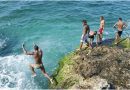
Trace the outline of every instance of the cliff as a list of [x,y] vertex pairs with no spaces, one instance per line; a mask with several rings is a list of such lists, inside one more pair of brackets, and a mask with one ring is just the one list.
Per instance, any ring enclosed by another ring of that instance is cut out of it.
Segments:
[[119,46],[112,46],[104,45],[97,47],[92,48],[94,49],[85,48],[81,50],[75,51],[66,56],[59,62],[59,66],[53,75],[54,83],[55,84],[50,85],[50,88],[61,89],[59,88],[70,89],[112,89],[130,89],[130,47],[130,43],[129,41],[130,39],[124,39],[120,44]]

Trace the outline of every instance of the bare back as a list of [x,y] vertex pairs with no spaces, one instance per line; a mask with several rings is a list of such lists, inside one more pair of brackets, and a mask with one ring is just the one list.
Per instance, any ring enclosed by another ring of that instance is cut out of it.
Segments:
[[85,36],[88,32],[89,33],[90,30],[88,25],[84,25],[83,29],[83,33]]
[[122,31],[123,29],[124,23],[122,21],[118,21],[117,23],[117,27],[119,31]]
[[36,51],[34,51],[34,55],[35,63],[38,64],[42,64],[42,51],[40,50]]

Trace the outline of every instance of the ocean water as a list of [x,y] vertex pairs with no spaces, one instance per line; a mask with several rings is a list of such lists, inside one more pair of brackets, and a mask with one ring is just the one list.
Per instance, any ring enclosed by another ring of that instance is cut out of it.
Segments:
[[116,30],[112,28],[114,24],[121,16],[125,22],[126,20],[128,27],[124,30],[123,37],[127,35],[126,33],[130,33],[130,1],[93,1],[77,1],[79,2],[73,1],[18,1],[0,1],[0,88],[4,88],[27,89],[39,89],[48,88],[48,80],[41,74],[40,70],[36,70],[37,75],[35,78],[31,78],[31,72],[27,64],[35,62],[31,56],[25,56],[22,51],[21,45],[24,41],[27,49],[27,50],[32,51],[33,49],[33,42],[39,45],[39,47],[43,50],[44,54],[43,61],[45,68],[49,75],[53,75],[52,74],[58,65],[59,60],[65,55],[70,52],[77,48],[79,45],[80,38],[82,33],[82,22],[81,24],[82,19],[87,19],[89,26],[90,24],[90,29],[96,31],[99,27],[99,19],[101,15],[105,17],[106,22],[104,35],[102,39],[113,38]]

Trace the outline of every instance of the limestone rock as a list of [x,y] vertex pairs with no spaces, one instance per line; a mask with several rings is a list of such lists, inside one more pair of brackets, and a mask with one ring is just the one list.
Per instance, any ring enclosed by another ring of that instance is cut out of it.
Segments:
[[130,89],[130,49],[126,49],[115,47],[101,46],[90,49],[85,49],[78,51],[77,51],[72,54],[67,56],[62,60],[62,64],[60,63],[59,65],[60,69],[58,69],[56,74],[53,76],[56,83],[57,84],[51,85],[50,84],[50,88],[55,88],[77,89],[94,89],[92,90],[99,89]]

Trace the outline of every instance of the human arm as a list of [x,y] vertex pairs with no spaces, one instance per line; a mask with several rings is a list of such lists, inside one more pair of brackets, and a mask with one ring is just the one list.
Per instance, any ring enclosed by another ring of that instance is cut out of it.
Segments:
[[86,32],[85,28],[83,28],[83,32],[82,33],[84,37],[86,33]]
[[23,44],[22,43],[22,47],[24,54],[29,55],[34,55],[34,52],[29,52],[25,49],[25,45]]
[[104,19],[102,22],[102,27],[104,32],[105,23]]
[[114,28],[116,28],[117,24],[116,22],[113,27]]
[[124,21],[123,26],[123,28],[126,28],[128,26]]
[[85,25],[83,29],[83,35],[82,33],[83,37],[89,32],[89,26],[87,25]]

